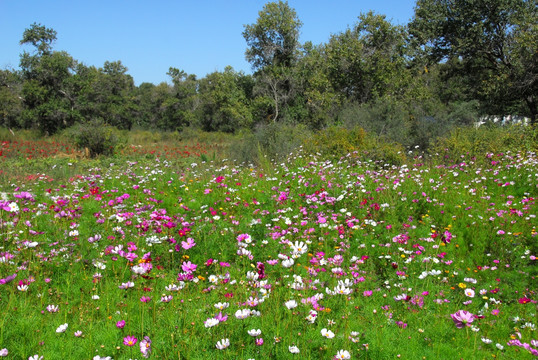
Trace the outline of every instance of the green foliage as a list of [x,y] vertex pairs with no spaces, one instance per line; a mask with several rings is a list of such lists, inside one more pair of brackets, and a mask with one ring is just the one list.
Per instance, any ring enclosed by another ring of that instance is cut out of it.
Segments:
[[415,9],[415,15],[409,27],[414,42],[423,47],[425,54],[435,63],[443,60],[455,63],[465,69],[460,79],[471,88],[471,99],[479,99],[498,113],[506,113],[515,108],[535,120],[537,115],[536,95],[538,91],[538,59],[535,52],[538,47],[538,28],[536,21],[538,10],[534,1],[520,0],[488,0],[451,2],[442,0],[419,0]]
[[18,127],[22,124],[19,123],[21,114],[23,109],[23,103],[21,95],[21,83],[19,77],[15,72],[8,70],[0,70],[0,126],[11,127]]
[[246,58],[252,65],[255,70],[261,70],[267,67],[275,66],[278,67],[291,67],[297,60],[299,53],[299,36],[302,23],[297,17],[295,10],[289,6],[287,2],[280,1],[266,3],[264,7],[259,13],[259,16],[255,24],[245,25],[243,35],[247,43]]
[[234,132],[239,129],[244,128],[250,128],[252,125],[252,114],[249,108],[249,103],[243,88],[241,86],[241,77],[246,76],[241,73],[235,72],[232,67],[226,67],[224,72],[215,72],[208,75],[199,82],[199,95],[202,103],[201,108],[201,126],[204,131],[213,131]]
[[486,161],[484,154],[498,154],[507,151],[515,152],[520,151],[527,151],[534,152],[538,151],[538,128],[535,126],[524,126],[520,125],[504,126],[500,126],[492,124],[476,127],[459,127],[455,128],[445,137],[436,140],[431,152],[443,155],[446,162],[451,162],[458,161],[463,157],[477,158],[481,161]]
[[348,127],[338,126],[332,126],[316,132],[310,141],[304,144],[304,149],[306,153],[318,153],[331,158],[339,159],[343,157],[352,156],[368,161],[380,161],[392,164],[401,164],[405,161],[404,148],[399,144],[388,141],[382,137],[367,132],[359,126]]
[[284,123],[271,123],[263,125],[258,125],[253,132],[249,132],[243,131],[238,134],[239,138],[230,145],[229,150],[229,158],[242,162],[257,164],[261,164],[267,161],[280,161],[298,149],[304,144],[309,142],[311,135],[310,131],[303,125],[297,125],[295,126]]
[[116,148],[125,141],[125,136],[116,128],[106,124],[102,119],[94,119],[84,123],[77,124],[67,130],[67,136],[71,137],[74,143],[80,150],[87,151],[91,157],[95,157],[99,155],[109,156],[113,154]]
[[359,15],[359,21],[354,27],[343,32],[332,36],[325,48],[328,76],[333,87],[339,92],[345,94],[346,98],[362,104],[389,95],[398,95],[404,87],[410,75],[406,67],[405,48],[406,33],[404,27],[393,25],[385,19],[385,15],[378,15],[371,12]]

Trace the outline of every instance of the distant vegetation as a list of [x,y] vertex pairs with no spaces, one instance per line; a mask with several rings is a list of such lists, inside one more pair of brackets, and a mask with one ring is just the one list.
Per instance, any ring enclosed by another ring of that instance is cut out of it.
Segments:
[[136,85],[121,61],[106,61],[100,68],[79,62],[66,52],[52,49],[58,33],[36,22],[23,32],[21,42],[35,47],[31,52],[23,51],[20,57],[20,69],[0,69],[0,126],[11,129],[34,129],[45,135],[56,134],[74,126],[85,128],[89,124],[102,124],[121,130],[137,129],[169,132],[198,129],[208,132],[240,133],[248,137],[276,128],[312,131],[338,126],[363,129],[370,135],[410,148],[417,145],[426,150],[438,136],[447,136],[453,128],[473,124],[483,115],[522,115],[536,122],[537,67],[538,53],[537,9],[533,1],[503,0],[450,3],[437,0],[418,0],[412,21],[404,26],[392,24],[385,16],[371,12],[360,14],[355,24],[342,24],[343,32],[332,34],[326,44],[299,43],[299,34],[302,23],[287,2],[270,2],[263,7],[255,23],[245,25],[243,35],[246,41],[246,59],[252,64],[253,74],[248,75],[227,66],[223,72],[214,72],[200,79],[175,67],[169,68],[170,83]]

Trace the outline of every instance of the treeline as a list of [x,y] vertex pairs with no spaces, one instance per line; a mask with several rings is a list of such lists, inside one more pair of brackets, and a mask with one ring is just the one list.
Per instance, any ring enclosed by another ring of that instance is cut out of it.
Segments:
[[260,12],[256,23],[245,25],[243,35],[246,41],[246,58],[252,65],[253,75],[235,71],[231,66],[200,79],[173,66],[169,70],[170,83],[136,85],[121,61],[108,61],[100,68],[81,63],[64,51],[52,50],[58,33],[36,22],[24,31],[21,44],[31,44],[35,50],[20,54],[20,70],[0,69],[0,127],[36,129],[50,135],[79,123],[107,124],[122,129],[136,128],[179,132],[188,127],[211,131],[231,132],[274,123],[297,124],[314,130],[337,124],[351,128],[358,127],[404,145],[427,145],[429,140],[454,126],[472,124],[479,116],[516,114],[528,117],[535,123],[537,114],[538,53],[537,8],[534,0],[479,0],[473,1],[417,0],[414,18],[405,26],[392,24],[385,16],[370,12],[360,15],[356,23],[321,44],[299,43],[299,35],[302,24],[293,8],[283,1],[267,3]]

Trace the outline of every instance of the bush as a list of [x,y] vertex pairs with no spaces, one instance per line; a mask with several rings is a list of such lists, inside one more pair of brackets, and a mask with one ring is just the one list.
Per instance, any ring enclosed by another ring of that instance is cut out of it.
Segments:
[[453,129],[446,137],[437,139],[436,143],[431,152],[443,155],[446,163],[457,161],[463,157],[475,157],[479,159],[483,159],[487,153],[491,153],[496,154],[509,151],[516,152],[521,151],[525,152],[529,151],[536,152],[538,149],[538,127],[534,126],[515,125],[505,126],[491,124],[478,127],[458,127]]
[[269,160],[274,160],[279,161],[285,158],[311,139],[311,133],[305,125],[292,125],[277,122],[257,126],[254,132],[244,130],[240,132],[230,146],[229,151],[230,158],[240,162],[252,163],[252,164],[265,166]]
[[67,130],[67,135],[73,139],[76,147],[81,150],[87,151],[91,157],[95,157],[99,155],[112,155],[117,147],[122,143],[120,139],[126,139],[117,128],[105,124],[103,120],[99,119],[94,119],[88,122],[76,124]]

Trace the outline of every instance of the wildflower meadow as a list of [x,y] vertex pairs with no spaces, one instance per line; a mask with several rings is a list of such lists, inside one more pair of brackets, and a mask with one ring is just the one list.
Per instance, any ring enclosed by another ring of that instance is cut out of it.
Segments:
[[[15,359],[507,359],[538,358],[537,304],[538,296],[538,245],[537,236],[538,156],[533,152],[484,153],[479,156],[463,155],[454,161],[446,162],[442,155],[427,157],[412,153],[402,165],[369,160],[353,152],[334,158],[297,151],[281,161],[268,161],[264,166],[199,156],[204,150],[197,149],[198,157],[178,151],[180,160],[144,151],[144,155],[118,156],[95,160],[47,159],[20,160],[20,167],[3,165],[0,208],[0,357]],[[31,153],[33,157],[44,152],[26,145]],[[18,147],[3,145],[4,154]]]

